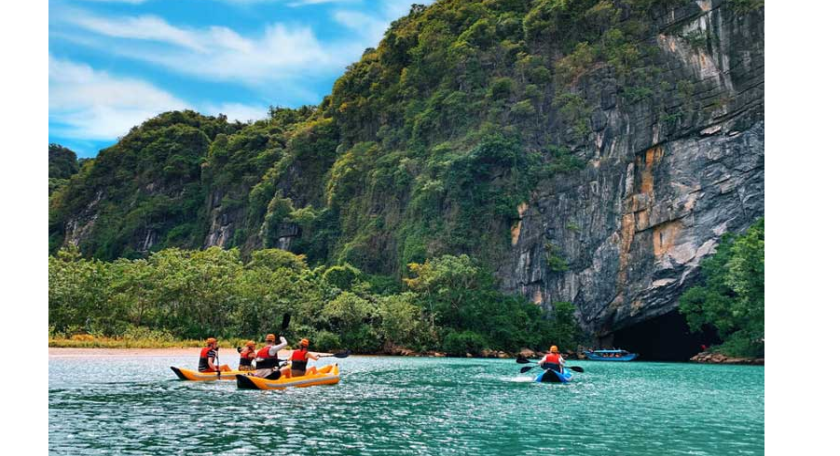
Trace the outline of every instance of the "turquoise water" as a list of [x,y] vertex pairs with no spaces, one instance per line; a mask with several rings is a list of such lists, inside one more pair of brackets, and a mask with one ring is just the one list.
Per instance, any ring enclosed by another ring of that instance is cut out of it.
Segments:
[[178,382],[168,366],[194,367],[195,356],[145,357],[51,358],[49,378],[50,454],[130,454],[159,455],[182,454],[272,454],[413,455],[515,454],[520,455],[735,455],[764,454],[764,371],[763,367],[634,362],[630,363],[574,362],[587,372],[575,375],[572,384],[536,384],[511,360],[351,357],[340,361],[342,380],[340,385],[278,391],[237,390],[234,382]]

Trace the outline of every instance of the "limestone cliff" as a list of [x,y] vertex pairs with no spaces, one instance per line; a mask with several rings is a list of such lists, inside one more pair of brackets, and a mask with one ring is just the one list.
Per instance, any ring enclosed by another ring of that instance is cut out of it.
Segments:
[[[652,109],[658,102],[654,99],[633,103],[614,95],[620,90],[608,69],[589,74],[575,87],[592,106],[599,106],[590,116],[594,131],[580,149],[591,150],[588,169],[575,177],[559,179],[538,189],[528,203],[520,208],[521,219],[512,229],[510,257],[497,270],[506,291],[524,293],[534,302],[546,305],[556,301],[572,301],[578,309],[581,323],[589,330],[601,336],[676,309],[678,296],[696,279],[700,261],[713,252],[723,232],[743,230],[764,212],[763,29],[762,11],[740,17],[717,1],[699,1],[660,19],[659,32],[653,39],[662,52],[655,64],[663,70],[664,91],[652,95],[667,104],[680,104],[679,80],[694,81],[693,101],[678,119],[665,120]],[[690,43],[685,36],[699,37],[700,45]],[[552,256],[561,267],[549,267]]]

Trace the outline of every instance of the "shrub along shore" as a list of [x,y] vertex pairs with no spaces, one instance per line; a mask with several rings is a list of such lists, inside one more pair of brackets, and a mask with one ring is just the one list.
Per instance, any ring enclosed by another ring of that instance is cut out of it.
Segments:
[[[146,348],[201,347],[206,337],[216,337],[229,349],[249,339],[262,340],[265,334],[279,332],[284,314],[292,315],[291,326],[282,334],[291,342],[302,337],[310,338],[316,351],[349,350],[361,354],[506,357],[520,352],[525,346],[539,350],[554,344],[572,355],[583,340],[574,318],[574,305],[557,302],[550,313],[518,296],[506,296],[497,291],[491,274],[475,260],[467,256],[445,256],[407,265],[408,275],[400,281],[388,276],[367,275],[349,264],[309,268],[304,256],[276,249],[257,250],[244,257],[237,249],[180,250],[168,249],[153,253],[147,259],[105,261],[83,258],[75,248],[62,250],[49,258],[49,346],[54,347],[95,348]],[[762,218],[742,235],[726,235],[714,255],[701,264],[701,280],[680,298],[680,309],[694,332],[714,327],[723,343],[709,350],[709,356],[695,357],[697,362],[721,362],[725,359],[759,360],[764,356],[764,222]]]

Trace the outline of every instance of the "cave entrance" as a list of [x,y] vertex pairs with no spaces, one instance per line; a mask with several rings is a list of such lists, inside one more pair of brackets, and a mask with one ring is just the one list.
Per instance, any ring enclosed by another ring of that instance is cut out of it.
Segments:
[[695,334],[691,332],[683,315],[675,310],[663,315],[620,330],[613,333],[613,345],[617,348],[621,348],[640,355],[639,360],[656,361],[687,361],[696,354],[702,351],[701,346],[708,346],[720,343],[715,331],[711,327]]

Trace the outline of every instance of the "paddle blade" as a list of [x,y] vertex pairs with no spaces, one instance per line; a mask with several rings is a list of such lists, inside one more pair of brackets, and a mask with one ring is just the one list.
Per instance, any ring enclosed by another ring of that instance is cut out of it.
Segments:
[[524,357],[520,355],[516,357],[516,363],[521,364],[527,364],[531,362],[531,361]]
[[526,366],[520,369],[520,373],[525,373],[529,371],[535,367],[537,366]]
[[342,352],[332,355],[333,357],[338,358],[347,358],[351,353],[351,351],[349,350],[344,350],[346,351]]
[[580,373],[584,373],[584,369],[582,367],[576,366],[567,366],[567,368]]
[[286,313],[283,317],[281,328],[285,331],[288,327],[290,323],[290,319],[291,317],[290,313]]

